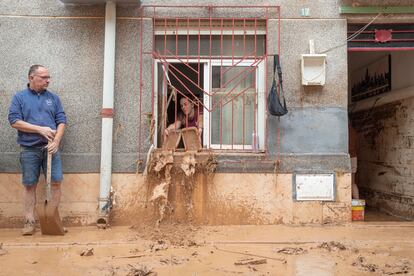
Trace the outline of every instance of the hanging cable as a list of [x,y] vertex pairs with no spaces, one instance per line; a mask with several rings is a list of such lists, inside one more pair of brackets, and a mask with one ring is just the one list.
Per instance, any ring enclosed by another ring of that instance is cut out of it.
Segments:
[[368,23],[364,26],[348,37],[345,43],[338,45],[334,47],[328,49],[324,51],[320,52],[320,54],[324,54],[331,51],[341,47],[345,45],[350,41],[354,39],[371,25],[378,17],[382,15],[382,13],[379,13]]

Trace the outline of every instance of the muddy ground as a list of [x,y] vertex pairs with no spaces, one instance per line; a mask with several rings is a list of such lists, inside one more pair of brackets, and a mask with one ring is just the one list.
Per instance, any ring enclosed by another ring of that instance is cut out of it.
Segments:
[[414,224],[409,222],[378,222],[376,223],[356,223],[339,226],[210,226],[197,227],[189,225],[161,224],[158,230],[152,226],[136,225],[132,227],[115,227],[103,230],[95,227],[69,228],[69,233],[63,237],[42,236],[38,231],[33,237],[20,237],[20,229],[0,229],[0,275],[401,275],[414,275]]

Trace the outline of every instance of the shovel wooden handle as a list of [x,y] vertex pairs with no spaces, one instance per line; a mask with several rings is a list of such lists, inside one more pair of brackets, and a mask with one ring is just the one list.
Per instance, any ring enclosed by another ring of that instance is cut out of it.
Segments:
[[[47,163],[46,180],[46,201],[48,201],[48,203],[51,199],[51,175],[52,155],[47,148],[48,152],[47,153]],[[50,142],[49,143],[50,145]]]

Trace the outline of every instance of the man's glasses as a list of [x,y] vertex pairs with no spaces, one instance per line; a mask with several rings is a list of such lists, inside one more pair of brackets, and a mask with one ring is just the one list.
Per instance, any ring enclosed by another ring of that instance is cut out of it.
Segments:
[[37,76],[44,80],[49,80],[52,78],[49,76],[43,76],[35,75],[33,76]]

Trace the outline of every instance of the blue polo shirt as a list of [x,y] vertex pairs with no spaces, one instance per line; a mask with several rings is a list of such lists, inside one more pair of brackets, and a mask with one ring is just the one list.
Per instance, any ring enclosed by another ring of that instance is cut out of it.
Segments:
[[[56,130],[58,125],[62,123],[66,124],[66,116],[63,107],[59,98],[57,95],[47,90],[38,93],[30,88],[27,88],[14,95],[9,109],[8,118],[11,125],[15,123],[16,121],[21,120],[34,125],[51,127],[49,128]],[[47,144],[47,139],[40,135],[35,133],[30,133],[18,131],[17,143],[23,146],[43,146]]]

